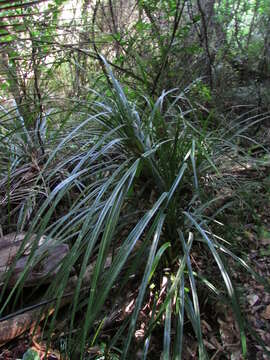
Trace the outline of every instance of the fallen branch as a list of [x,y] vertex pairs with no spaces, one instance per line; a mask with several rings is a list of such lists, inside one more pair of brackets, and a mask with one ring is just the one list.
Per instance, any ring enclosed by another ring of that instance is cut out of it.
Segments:
[[[29,329],[34,328],[37,324],[37,322],[42,320],[54,313],[55,309],[51,304],[57,300],[57,298],[53,298],[55,299],[45,300],[37,304],[33,305],[14,313],[0,319],[0,347],[10,341],[19,336]],[[70,278],[68,282],[63,296],[62,296],[59,308],[60,308],[68,304],[72,301],[75,288],[76,288],[78,277],[75,275]],[[95,266],[95,262],[87,266],[82,282],[83,287],[80,291],[85,291],[87,285],[89,287],[92,274]],[[111,256],[108,256],[106,261],[105,268],[108,268],[111,264]]]
[[21,256],[16,260],[17,253],[18,253],[25,238],[26,234],[24,233],[12,233],[0,238],[0,286],[6,279],[7,273],[11,267],[12,271],[8,279],[8,286],[11,287],[16,283],[20,276],[27,266],[29,267],[23,285],[25,287],[34,286],[40,283],[50,283],[52,278],[54,277],[58,270],[62,260],[70,250],[67,244],[58,244],[52,239],[47,239],[46,236],[42,236],[39,240],[33,257],[30,264],[28,264],[31,253],[31,249],[36,238],[36,235],[31,236],[27,243],[25,245]]
[[[50,304],[57,300],[55,297],[54,299],[46,300],[32,306],[26,308],[2,318],[0,321],[0,347],[4,345],[8,342],[21,335],[27,330],[35,327],[38,323],[55,312],[55,307]],[[77,276],[74,276],[69,279],[64,295],[61,300],[59,308],[63,307],[71,302],[73,297],[73,292],[78,279]],[[88,280],[85,277],[84,281]],[[69,290],[73,290],[72,292]]]

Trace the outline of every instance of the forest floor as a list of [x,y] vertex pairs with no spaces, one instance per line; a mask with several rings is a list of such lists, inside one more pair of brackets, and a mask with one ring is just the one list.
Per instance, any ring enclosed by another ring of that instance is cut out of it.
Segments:
[[[234,244],[240,245],[240,255],[246,254],[244,258],[258,274],[270,280],[270,178],[269,167],[265,167],[264,171],[247,171],[244,175],[246,179],[254,183],[256,190],[252,194],[251,204],[253,209],[235,208],[222,215],[225,220],[226,232]],[[258,282],[249,274],[229,260],[229,264],[239,295],[241,305],[248,321],[255,331],[255,336],[249,332],[247,337],[248,359],[253,360],[262,360],[270,358],[265,352],[270,351],[270,346],[265,348],[254,338],[257,336],[263,340],[265,344],[270,344],[270,296]],[[202,311],[202,326],[205,345],[211,355],[211,360],[225,359],[238,360],[242,359],[240,338],[238,329],[231,310],[223,305],[216,304],[216,311],[208,311],[206,306]],[[46,346],[36,336],[34,340],[29,333],[25,334],[0,348],[0,360],[11,360],[22,359],[26,351],[32,348],[39,352],[40,359],[45,359]],[[198,359],[197,350],[197,341],[189,335],[184,339],[184,360]],[[150,359],[160,359],[160,354],[158,350],[159,335],[153,341]],[[58,351],[52,351],[46,358],[50,360],[65,359]],[[92,359],[103,359],[100,348],[94,347]],[[36,359],[31,357],[26,359]]]

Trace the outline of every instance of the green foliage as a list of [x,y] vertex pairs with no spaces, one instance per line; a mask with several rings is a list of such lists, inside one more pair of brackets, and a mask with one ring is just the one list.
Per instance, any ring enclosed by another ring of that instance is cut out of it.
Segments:
[[[129,277],[125,276],[125,268],[133,269],[141,278],[140,289],[135,302],[135,307],[129,320],[125,343],[122,350],[122,358],[126,358],[131,345],[139,314],[154,278],[158,275],[167,261],[172,262],[176,253],[179,268],[167,273],[169,278],[165,300],[154,316],[149,331],[159,324],[161,318],[165,314],[164,333],[164,357],[170,358],[171,341],[173,344],[175,356],[181,356],[182,340],[173,341],[171,333],[172,317],[178,318],[178,333],[183,334],[183,314],[185,310],[198,340],[200,358],[206,358],[201,331],[199,298],[190,256],[194,244],[193,237],[202,238],[217,263],[241,332],[243,352],[246,353],[245,336],[239,308],[230,276],[218,252],[219,245],[208,236],[199,221],[198,214],[183,211],[193,206],[194,199],[199,199],[199,183],[201,176],[200,169],[208,163],[208,169],[212,167],[214,147],[211,151],[212,160],[206,157],[202,147],[206,139],[196,128],[196,121],[189,125],[190,112],[182,113],[176,104],[184,99],[183,92],[175,97],[165,112],[161,106],[174,92],[163,93],[153,105],[149,105],[149,109],[141,115],[135,104],[128,100],[121,86],[105,62],[113,87],[113,94],[110,99],[100,94],[92,105],[93,113],[75,127],[52,149],[42,170],[36,180],[44,179],[46,188],[50,189],[50,183],[60,171],[66,167],[70,169],[64,180],[60,180],[56,186],[48,192],[41,205],[33,215],[28,232],[28,236],[35,232],[40,235],[45,232],[49,238],[57,238],[59,242],[70,242],[70,251],[64,260],[61,268],[48,289],[47,297],[57,297],[59,303],[72,268],[79,267],[79,275],[70,314],[71,332],[74,328],[76,315],[80,308],[85,308],[85,318],[75,339],[80,349],[84,349],[89,341],[93,344],[98,340],[98,333],[91,335],[94,325],[102,315],[102,310],[115,285],[128,286]],[[121,223],[121,212],[128,199],[132,199],[132,194],[138,195],[137,188],[141,186],[141,179],[149,183],[155,194],[155,200],[150,209],[146,202],[145,213],[121,240],[121,246],[115,242],[121,234],[118,229]],[[84,275],[88,264],[95,258],[90,290],[87,297],[81,295]],[[54,213],[60,202],[70,197],[76,189],[77,194],[75,202],[70,204],[70,210],[65,214],[54,218]],[[11,300],[14,293],[20,291],[23,281],[29,270],[30,262],[2,306],[2,312]],[[73,141],[81,138],[83,133],[95,134],[92,140],[70,147]],[[132,256],[132,251],[140,239],[146,257]],[[106,261],[113,247],[115,254],[110,267],[106,268]],[[190,284],[190,290],[183,293],[186,270]],[[73,151],[62,161],[60,155],[68,146]],[[73,342],[69,337],[68,345],[72,352]],[[189,233],[189,241],[185,240],[183,233]],[[49,328],[51,332],[54,325],[54,317]],[[173,310],[172,304],[176,302],[179,306]],[[105,172],[109,172],[110,177],[104,177]],[[172,251],[164,251],[169,245]],[[57,158],[57,167],[52,169]],[[110,159],[111,150],[115,155]],[[50,174],[44,175],[50,168]],[[180,242],[184,250],[180,251]]]
[[40,360],[40,358],[38,354],[35,350],[31,349],[28,349],[26,353],[23,356],[22,360]]
[[[0,296],[0,315],[5,316],[24,299],[24,283],[32,268],[40,264],[42,257],[35,254],[40,237],[46,234],[45,247],[54,238],[54,244],[69,244],[69,250],[43,296],[55,310],[54,315],[45,319],[47,338],[51,339],[69,279],[76,273],[77,278],[67,315],[66,351],[71,358],[83,359],[90,347],[98,347],[97,359],[127,359],[132,351],[142,352],[143,358],[151,357],[151,344],[155,339],[155,332],[162,334],[159,350],[164,359],[182,359],[186,326],[198,341],[198,359],[208,358],[203,338],[201,289],[206,288],[209,294],[230,306],[238,324],[243,356],[247,354],[246,333],[247,325],[243,317],[226,257],[236,263],[268,289],[267,283],[226,245],[223,239],[213,234],[213,224],[226,205],[209,216],[206,210],[219,199],[218,194],[241,185],[223,177],[225,168],[246,161],[256,147],[250,146],[244,155],[240,148],[240,141],[247,140],[249,129],[270,117],[256,108],[256,113],[242,114],[238,118],[224,111],[225,103],[240,105],[230,96],[234,87],[238,90],[237,78],[247,82],[246,73],[259,79],[267,73],[266,34],[269,4],[262,1],[218,1],[200,6],[201,1],[138,1],[131,12],[126,4],[120,12],[117,2],[97,2],[92,8],[87,1],[82,3],[82,17],[63,20],[60,14],[65,1],[55,0],[30,17],[32,7],[15,10],[22,15],[18,32],[0,34],[1,40],[8,43],[6,54],[1,54],[1,68],[6,76],[1,84],[2,104],[0,110],[0,196],[3,213],[1,217],[4,232],[26,232],[26,236],[14,260],[19,259],[32,235],[37,234],[33,246],[27,250],[29,260],[12,289],[8,289],[12,268],[8,270]],[[111,318],[111,309],[117,308],[120,296],[127,289],[132,289],[133,307],[121,324],[104,341],[105,321]],[[142,341],[137,342],[133,339],[139,326],[142,309],[149,307]],[[211,268],[202,274],[196,265],[197,261],[209,263]],[[267,164],[267,156],[255,161],[258,166]],[[90,281],[85,285],[85,275],[91,267]],[[44,289],[43,284],[38,284],[33,295]],[[259,84],[252,94],[261,95]],[[34,356],[29,349],[24,358]],[[259,53],[264,60],[258,65]],[[9,25],[15,25],[11,17]]]

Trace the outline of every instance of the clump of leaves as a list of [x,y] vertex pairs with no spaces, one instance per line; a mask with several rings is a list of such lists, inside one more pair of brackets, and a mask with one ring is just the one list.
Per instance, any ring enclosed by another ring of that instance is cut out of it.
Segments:
[[[60,242],[69,243],[70,251],[63,261],[60,269],[45,294],[45,299],[57,298],[53,305],[55,310],[49,326],[49,335],[53,332],[56,316],[70,276],[76,269],[78,277],[69,314],[68,346],[70,354],[75,358],[78,348],[82,360],[87,345],[94,346],[99,340],[106,318],[110,316],[107,303],[115,305],[120,292],[137,284],[132,311],[110,340],[109,349],[117,344],[122,359],[129,358],[140,313],[153,284],[159,290],[159,281],[166,268],[170,269],[162,291],[162,301],[153,300],[150,318],[144,333],[144,343],[138,345],[146,359],[153,330],[158,326],[163,326],[163,359],[180,359],[183,350],[184,320],[188,318],[198,342],[198,357],[205,360],[207,356],[202,333],[198,282],[201,278],[193,266],[192,250],[197,249],[212,256],[216,264],[213,271],[219,271],[221,281],[219,290],[209,279],[203,282],[208,289],[231,306],[239,328],[243,355],[247,353],[245,326],[229,271],[222,254],[231,257],[255,276],[251,268],[211,235],[207,220],[202,217],[201,187],[208,172],[216,172],[215,157],[222,149],[216,134],[202,133],[197,129],[195,109],[187,109],[188,101],[184,93],[177,90],[162,93],[155,103],[147,99],[148,107],[142,110],[129,100],[104,59],[113,88],[112,96],[108,98],[98,94],[92,105],[92,113],[64,136],[50,152],[40,174],[47,174],[46,181],[50,182],[60,170],[67,169],[65,178],[49,191],[30,224],[25,242],[33,233],[37,233],[36,242],[44,233]],[[30,261],[6,299],[1,298],[2,303],[1,314],[16,295],[16,301],[30,267]],[[53,215],[61,201],[66,197],[72,198],[67,212],[55,219]],[[73,149],[56,167],[51,167],[59,153],[65,153],[64,149]],[[91,263],[93,264],[90,282],[85,289],[84,275]],[[137,220],[134,224],[134,207],[141,202],[143,207]],[[86,133],[89,140],[75,145],[81,136],[85,139]],[[34,245],[30,257],[36,249]],[[149,188],[152,196],[147,195]],[[106,259],[110,259],[109,267]]]

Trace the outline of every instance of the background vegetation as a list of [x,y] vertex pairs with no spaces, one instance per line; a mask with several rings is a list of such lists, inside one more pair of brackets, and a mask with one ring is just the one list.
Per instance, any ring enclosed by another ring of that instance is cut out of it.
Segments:
[[[165,359],[231,357],[235,352],[225,345],[220,348],[206,339],[205,324],[219,334],[218,313],[231,311],[236,323],[242,357],[252,354],[254,341],[268,351],[244,314],[245,303],[244,282],[254,278],[268,290],[269,284],[247,264],[251,246],[244,226],[252,221],[256,227],[255,232],[266,231],[254,209],[262,204],[261,191],[269,200],[269,135],[270,73],[270,3],[266,0],[117,0],[77,1],[58,0],[12,1],[0,0],[0,68],[1,73],[0,96],[0,221],[2,234],[24,233],[25,237],[3,280],[0,298],[2,321],[31,305],[44,304],[45,299],[55,314],[45,318],[43,335],[49,347],[61,349],[63,358],[129,359],[134,358]],[[59,266],[49,269],[55,275],[25,288],[32,270],[46,260],[46,251],[36,252],[45,234],[46,239],[42,246],[54,249],[62,243],[69,247]],[[30,241],[26,266],[12,283],[15,264],[25,252]],[[74,275],[76,280],[71,292],[68,284]],[[64,325],[58,334],[57,328],[61,315]],[[66,293],[72,299],[62,307]],[[194,339],[193,353],[188,352]],[[91,274],[85,282],[85,273]]]

